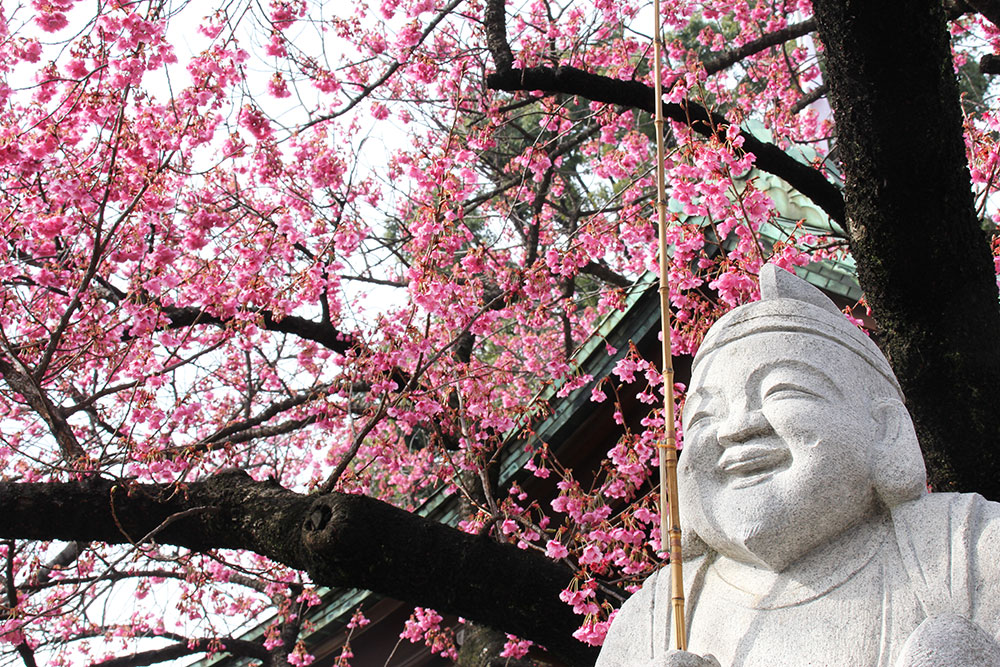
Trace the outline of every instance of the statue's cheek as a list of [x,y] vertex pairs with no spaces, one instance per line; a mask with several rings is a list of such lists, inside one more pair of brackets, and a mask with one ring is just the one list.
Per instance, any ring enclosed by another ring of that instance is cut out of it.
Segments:
[[773,431],[780,439],[793,447],[810,448],[815,446],[821,438],[820,433],[839,433],[841,429],[840,425],[834,424],[826,412],[809,401],[783,401],[780,406],[765,406],[763,412]]
[[718,457],[718,446],[714,438],[714,433],[706,429],[699,429],[696,435],[686,437],[685,445],[680,454],[677,471],[679,476],[688,476],[706,473],[710,471]]

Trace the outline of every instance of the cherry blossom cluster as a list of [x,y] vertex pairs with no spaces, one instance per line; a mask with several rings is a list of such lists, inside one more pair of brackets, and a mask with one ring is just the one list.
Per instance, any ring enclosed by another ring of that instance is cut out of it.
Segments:
[[[0,466],[4,481],[63,481],[97,475],[125,485],[157,482],[176,490],[231,466],[303,493],[327,489],[369,495],[415,512],[435,493],[462,497],[461,527],[562,562],[575,573],[562,599],[581,619],[576,638],[598,646],[614,614],[612,604],[660,565],[659,496],[653,469],[663,430],[663,381],[658,364],[635,348],[603,347],[614,367],[605,378],[581,370],[579,352],[610,319],[621,317],[658,268],[653,125],[648,115],[575,96],[490,91],[483,78],[496,69],[483,27],[483,0],[380,0],[339,7],[303,0],[187,5],[173,13],[158,2],[110,3],[96,14],[73,0],[32,0],[30,13],[0,7],[0,355],[14,370],[0,385]],[[822,97],[822,45],[810,31],[735,59],[732,51],[811,18],[809,0],[774,5],[728,0],[664,1],[666,100],[697,104],[716,114],[711,129],[667,124],[668,245],[673,354],[692,355],[708,327],[726,310],[757,297],[756,273],[765,261],[789,268],[846,256],[846,242],[818,207],[801,206],[788,184],[760,171],[745,144],[750,133],[836,180],[833,116]],[[0,654],[30,649],[66,666],[138,650],[149,638],[190,647],[191,654],[221,652],[232,630],[256,620],[262,647],[291,664],[308,665],[309,613],[321,603],[308,578],[254,554],[167,549],[153,542],[121,548],[85,543],[66,565],[48,567],[67,544],[31,542],[0,545],[15,598],[0,616]],[[652,83],[647,4],[634,2],[535,0],[506,8],[506,32],[517,67],[567,65],[620,80]],[[535,431],[559,401],[580,395],[610,407],[617,431],[596,470],[573,469],[559,461],[560,442],[542,442]],[[969,168],[985,222],[1000,223],[996,196],[1000,119],[987,85],[965,98]],[[1000,30],[975,14],[952,23],[959,74],[982,53],[1000,51]],[[417,608],[401,635],[453,658],[455,632],[435,610]],[[497,461],[513,451],[526,462],[514,482],[494,484]],[[503,656],[524,658],[532,643],[509,635]],[[124,594],[136,605],[116,617],[103,602]],[[647,411],[635,419],[626,414],[627,394]],[[347,666],[353,655],[348,641],[336,662]]]

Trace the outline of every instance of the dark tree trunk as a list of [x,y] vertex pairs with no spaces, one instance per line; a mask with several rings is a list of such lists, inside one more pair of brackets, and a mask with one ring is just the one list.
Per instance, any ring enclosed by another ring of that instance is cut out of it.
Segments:
[[1000,455],[995,444],[1000,432],[1000,312],[995,277],[987,239],[976,218],[962,134],[962,118],[944,13],[939,0],[916,0],[902,4],[880,0],[814,0],[814,9],[826,55],[827,71],[846,183],[845,200],[852,252],[857,262],[860,281],[881,331],[881,342],[902,385],[936,490],[976,491],[1000,501]]

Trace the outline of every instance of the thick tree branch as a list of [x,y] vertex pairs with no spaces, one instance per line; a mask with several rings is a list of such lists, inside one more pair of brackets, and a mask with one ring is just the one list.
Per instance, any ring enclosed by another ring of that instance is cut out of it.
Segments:
[[17,363],[0,356],[0,375],[12,390],[22,395],[31,407],[45,422],[57,442],[64,460],[73,467],[86,460],[87,456],[60,409],[52,403],[34,377],[21,369]]
[[[487,77],[487,86],[492,89],[508,91],[542,91],[547,94],[560,93],[579,96],[594,101],[635,108],[654,113],[654,92],[652,88],[638,81],[627,81],[589,73],[574,67],[562,66],[556,68],[538,67],[498,72]],[[835,221],[843,222],[844,212],[843,198],[838,188],[827,180],[820,172],[796,160],[773,144],[761,141],[750,133],[741,131],[743,150],[754,155],[756,167],[781,178],[820,207]],[[687,125],[703,136],[713,136],[722,141],[726,141],[725,132],[730,122],[719,114],[710,112],[696,103],[687,101],[680,103],[667,103],[663,105],[665,117]]]
[[32,582],[33,585],[40,587],[44,586],[51,581],[53,572],[69,566],[75,562],[88,545],[86,542],[75,541],[71,541],[54,557],[46,563],[40,566]]
[[596,652],[570,636],[582,620],[557,598],[573,574],[544,556],[454,529],[365,496],[334,493],[309,497],[291,492],[274,482],[255,482],[242,472],[230,471],[180,488],[95,480],[65,483],[0,483],[0,538],[82,540],[117,544],[130,543],[155,532],[157,542],[202,551],[217,549],[246,549],[309,574],[315,584],[334,587],[357,587],[461,616],[536,641],[572,664],[591,664]]
[[727,68],[748,57],[763,51],[769,48],[792,40],[813,32],[816,28],[815,20],[811,18],[796,24],[790,25],[783,29],[766,34],[739,47],[725,51],[705,60],[703,64],[708,75],[712,75]]
[[[329,349],[343,354],[350,350],[355,344],[353,337],[338,330],[330,323],[312,321],[298,316],[288,316],[278,319],[270,311],[259,311],[262,327],[267,330],[296,335],[302,339],[314,341]],[[228,320],[211,315],[198,307],[177,307],[173,308],[162,308],[162,312],[167,318],[171,329],[183,328],[200,324],[219,326],[225,325]]]
[[498,73],[512,71],[514,60],[513,54],[508,41],[506,30],[506,21],[505,2],[501,0],[487,0],[484,12],[484,26],[486,30],[487,46],[492,56],[495,67]]
[[791,109],[792,114],[797,114],[810,105],[817,101],[828,93],[828,85],[824,83],[819,85],[805,94],[795,102]]
[[[343,333],[329,322],[322,321],[318,322],[297,316],[288,316],[278,319],[268,310],[257,311],[261,317],[260,326],[266,330],[290,334],[305,340],[310,340],[342,355],[355,348],[363,347],[363,343],[350,334]],[[199,325],[225,326],[229,320],[208,314],[200,307],[173,307],[161,309],[167,318],[169,328],[174,329]],[[409,381],[409,374],[398,367],[391,372],[390,377],[402,386]],[[234,435],[228,440],[232,442],[242,442],[249,438]],[[268,433],[257,435],[251,437],[265,437]],[[310,418],[305,424],[315,420]]]
[[130,655],[113,658],[92,664],[92,667],[140,667],[159,663],[211,650],[219,651],[222,646],[222,652],[229,653],[236,656],[256,658],[265,661],[269,659],[269,653],[262,645],[247,641],[230,638],[220,639],[196,639],[162,648],[138,652]]
[[981,57],[979,64],[980,72],[984,74],[996,74],[1000,73],[1000,56],[992,54],[986,54]]
[[596,262],[592,261],[580,268],[580,273],[592,276],[612,285],[623,288],[627,288],[631,286],[632,282],[623,276],[615,272],[602,261]]
[[[637,81],[616,79],[588,72],[571,66],[516,68],[506,65],[514,62],[506,36],[504,0],[488,0],[485,12],[485,25],[487,40],[497,71],[487,76],[487,85],[490,89],[508,91],[540,91],[546,94],[558,93],[579,96],[592,101],[613,104],[655,113],[655,95],[652,87]],[[794,159],[775,145],[761,141],[748,132],[741,132],[744,141],[743,150],[753,154],[757,168],[780,177],[819,206],[835,221],[844,222],[844,204],[840,190],[816,170]],[[725,132],[731,122],[691,101],[663,104],[664,116],[687,125],[700,134],[726,141]]]

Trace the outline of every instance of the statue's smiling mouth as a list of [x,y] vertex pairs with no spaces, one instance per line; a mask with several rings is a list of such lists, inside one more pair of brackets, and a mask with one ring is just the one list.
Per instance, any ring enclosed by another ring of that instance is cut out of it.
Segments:
[[729,446],[720,457],[717,463],[717,468],[727,475],[734,477],[733,488],[741,488],[757,484],[765,481],[778,472],[788,467],[791,460],[791,454],[788,448],[754,444]]

